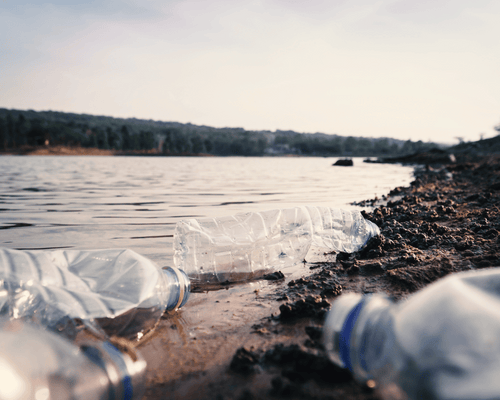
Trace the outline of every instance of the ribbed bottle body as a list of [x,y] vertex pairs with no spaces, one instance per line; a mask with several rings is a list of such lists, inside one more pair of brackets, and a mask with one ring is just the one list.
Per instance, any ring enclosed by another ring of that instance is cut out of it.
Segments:
[[303,262],[309,249],[312,244],[332,250],[353,252],[360,249],[369,238],[380,232],[376,226],[363,218],[360,213],[323,207],[294,207],[296,208],[237,214],[232,216],[212,218],[189,219],[181,221],[177,224],[174,236],[174,262],[177,267],[185,271],[189,277],[199,282],[212,282],[239,281],[254,278],[273,271]]
[[[89,324],[97,324],[96,329],[103,329],[109,335],[116,335],[128,337],[140,336],[155,325],[175,295],[179,288],[175,283],[176,275],[171,279],[167,279],[166,274],[153,262],[131,250],[123,249],[94,250],[90,251],[76,250],[22,251],[0,248],[0,314],[15,318],[31,319],[43,325],[59,330],[68,328],[68,335],[72,322],[79,319]],[[184,291],[187,298],[189,292]]]

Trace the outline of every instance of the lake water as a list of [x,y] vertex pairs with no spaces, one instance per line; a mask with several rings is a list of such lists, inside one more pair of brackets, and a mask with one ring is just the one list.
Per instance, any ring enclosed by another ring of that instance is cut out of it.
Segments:
[[43,249],[66,248],[86,249],[109,248],[130,248],[152,259],[161,266],[172,265],[172,238],[176,222],[185,217],[219,216],[250,211],[258,211],[302,205],[322,205],[341,208],[361,209],[348,203],[384,195],[397,186],[408,185],[412,179],[413,168],[405,166],[363,163],[361,159],[354,159],[354,167],[333,167],[336,158],[310,158],[288,157],[272,158],[158,157],[2,156],[0,162],[0,246],[18,249]]
[[[351,209],[362,209],[348,203],[382,196],[397,186],[407,186],[412,180],[413,168],[396,165],[368,164],[354,158],[354,167],[333,167],[336,158],[241,158],[139,157],[1,156],[0,164],[0,246],[17,249],[48,249],[67,248],[84,249],[129,248],[148,257],[161,266],[172,265],[174,228],[177,221],[185,217],[220,216],[249,211],[256,211],[304,205],[320,205]],[[154,379],[162,381],[174,380],[209,366],[216,354],[231,355],[242,343],[243,337],[257,321],[279,311],[280,304],[275,295],[277,288],[287,284],[291,280],[311,273],[308,263],[284,271],[285,281],[258,280],[208,291],[192,293],[186,305],[178,311],[167,314],[148,338],[142,342],[140,348]],[[192,364],[185,360],[199,360]]]

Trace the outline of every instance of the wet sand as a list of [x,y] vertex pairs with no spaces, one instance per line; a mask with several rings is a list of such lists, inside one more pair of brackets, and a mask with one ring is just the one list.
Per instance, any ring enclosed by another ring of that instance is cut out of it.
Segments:
[[[500,266],[498,258],[500,226],[500,156],[488,156],[480,159],[420,169],[412,186],[394,189],[384,201],[376,199],[365,202],[376,206],[364,216],[381,227],[381,235],[372,239],[362,251],[354,254],[326,254],[321,256],[322,262],[304,264],[308,271],[302,279],[300,270],[291,276],[271,276],[269,281],[251,286],[245,294],[232,287],[193,296],[193,303],[185,309],[163,317],[156,331],[138,346],[148,363],[147,399],[274,399],[278,398],[315,399],[378,399],[376,391],[356,383],[348,372],[335,367],[327,359],[321,346],[321,331],[324,317],[339,294],[349,292],[369,293],[382,291],[400,300],[445,275],[460,271]],[[225,325],[208,329],[213,312],[228,312]],[[210,306],[227,302],[227,310]],[[244,306],[252,302],[252,311],[246,312]]]

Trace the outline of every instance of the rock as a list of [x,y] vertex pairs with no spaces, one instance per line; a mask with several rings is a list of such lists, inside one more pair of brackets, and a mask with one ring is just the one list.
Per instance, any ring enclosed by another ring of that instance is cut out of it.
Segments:
[[259,362],[259,358],[258,354],[244,347],[240,347],[236,352],[232,360],[230,365],[230,369],[235,372],[242,374],[248,374],[254,372],[255,365]]
[[331,165],[336,166],[353,166],[353,160],[351,159],[339,159],[333,164]]

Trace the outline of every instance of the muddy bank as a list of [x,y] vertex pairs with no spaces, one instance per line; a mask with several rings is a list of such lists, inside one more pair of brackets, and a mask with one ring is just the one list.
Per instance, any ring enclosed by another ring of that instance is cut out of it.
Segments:
[[[449,273],[499,266],[498,255],[500,236],[500,157],[490,156],[469,162],[448,164],[442,167],[421,169],[411,187],[394,189],[383,203],[376,198],[368,202],[377,206],[364,215],[380,227],[382,234],[372,239],[361,252],[354,254],[325,254],[322,262],[304,264],[311,274],[304,277],[285,278],[277,273],[273,278],[271,291],[263,293],[256,289],[253,301],[265,309],[268,316],[254,320],[249,317],[241,323],[229,323],[217,331],[207,333],[184,330],[183,318],[191,318],[186,310],[164,317],[153,337],[139,345],[149,363],[147,399],[269,399],[282,398],[313,399],[378,399],[376,392],[353,381],[349,373],[334,366],[325,358],[321,343],[321,331],[324,317],[339,294],[352,291],[362,293],[383,292],[401,299]],[[206,294],[212,299],[196,312],[199,319],[210,318],[210,301],[238,302],[236,294],[226,293],[227,289]],[[192,303],[193,311],[199,305]]]

